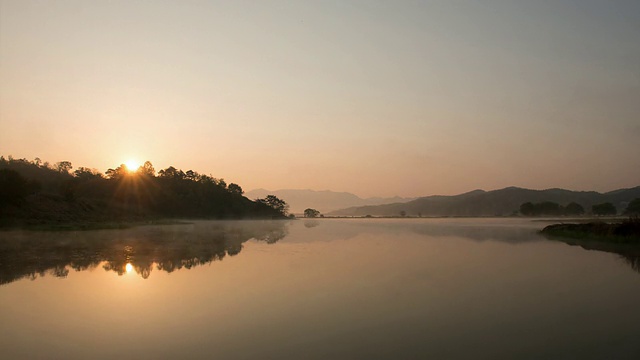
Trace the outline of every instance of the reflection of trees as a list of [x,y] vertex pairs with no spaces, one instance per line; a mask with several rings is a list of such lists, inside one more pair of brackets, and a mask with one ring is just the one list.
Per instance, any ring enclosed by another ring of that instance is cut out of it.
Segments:
[[550,239],[560,241],[572,246],[578,246],[586,250],[592,250],[612,253],[617,255],[636,272],[640,273],[640,246],[636,244],[618,243],[610,243],[585,239],[577,239],[565,237],[553,236],[545,236]]
[[640,273],[640,255],[638,254],[631,255],[629,254],[620,254],[621,258],[635,271],[639,273]]
[[319,221],[315,220],[305,220],[304,222],[304,226],[307,228],[312,228],[318,226],[320,224]]
[[183,268],[188,269],[239,254],[243,247],[243,242],[253,239],[272,244],[287,236],[288,232],[285,221],[217,221],[215,222],[200,222],[190,225],[142,227],[135,229],[65,233],[31,233],[13,232],[0,234],[0,284],[5,284],[24,278],[34,279],[47,274],[58,277],[67,277],[70,269],[80,271],[95,268],[101,265],[104,270],[115,272],[119,275],[125,275],[128,263],[135,272],[145,279],[149,277],[154,267],[160,271],[172,272]]

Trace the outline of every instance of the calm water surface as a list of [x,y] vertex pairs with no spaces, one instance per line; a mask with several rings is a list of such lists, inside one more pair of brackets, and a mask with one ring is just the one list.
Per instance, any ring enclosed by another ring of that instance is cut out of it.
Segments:
[[0,240],[0,358],[5,359],[373,359],[637,359],[640,353],[640,279],[637,250],[596,251],[545,239],[536,233],[546,223],[515,219],[450,219],[344,220],[322,219],[311,221],[271,222],[249,221],[223,222],[197,222],[187,225],[138,227],[133,229],[78,232],[2,232]]

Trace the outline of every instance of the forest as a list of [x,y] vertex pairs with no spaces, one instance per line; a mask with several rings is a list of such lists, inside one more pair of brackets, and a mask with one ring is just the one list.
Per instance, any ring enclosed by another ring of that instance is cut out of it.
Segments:
[[31,160],[0,156],[0,227],[48,227],[52,226],[80,228],[102,227],[106,224],[115,224],[163,219],[228,219],[263,218],[272,219],[285,218],[288,211],[287,203],[271,194],[263,199],[251,200],[243,196],[243,191],[240,185],[191,170],[185,171],[171,166],[156,172],[151,162],[147,161],[136,169],[130,169],[124,164],[107,170],[104,174],[94,169],[83,167],[74,168],[70,161],[63,161],[52,164],[37,159]]

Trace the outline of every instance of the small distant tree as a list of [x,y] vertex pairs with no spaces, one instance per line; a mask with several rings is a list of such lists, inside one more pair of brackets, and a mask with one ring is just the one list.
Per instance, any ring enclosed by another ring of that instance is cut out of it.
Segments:
[[318,210],[310,208],[308,208],[304,210],[304,217],[307,218],[315,218],[319,216],[320,214],[320,212]]
[[595,215],[599,216],[616,215],[617,211],[615,207],[612,203],[608,202],[605,203],[599,204],[597,204],[592,206],[592,213]]
[[566,215],[581,215],[585,213],[583,206],[574,202],[570,202],[565,208],[564,211]]
[[400,210],[400,215],[401,217],[405,217],[406,215],[406,211],[402,210],[401,212]]
[[520,213],[525,216],[553,215],[559,215],[563,213],[563,208],[558,204],[554,202],[548,201],[544,201],[542,202],[534,204],[530,202],[523,203],[520,207]]
[[636,198],[629,203],[625,211],[624,212],[625,215],[640,215],[640,198]]
[[535,212],[535,207],[532,202],[527,202],[520,205],[520,213],[525,216],[533,216]]
[[538,208],[538,213],[542,215],[557,215],[561,214],[562,210],[559,204],[549,201],[545,201],[538,204],[536,204]]

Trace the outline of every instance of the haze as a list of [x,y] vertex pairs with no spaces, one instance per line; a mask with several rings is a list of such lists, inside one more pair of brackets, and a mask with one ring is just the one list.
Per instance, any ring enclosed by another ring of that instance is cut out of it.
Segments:
[[640,175],[640,1],[385,1],[224,1],[0,1],[0,154],[54,162],[63,160],[104,171],[130,159],[152,161],[157,170],[172,165],[222,177],[247,189],[311,188],[353,192],[361,196],[419,196],[515,186],[539,189],[554,187],[603,191],[639,185]]

